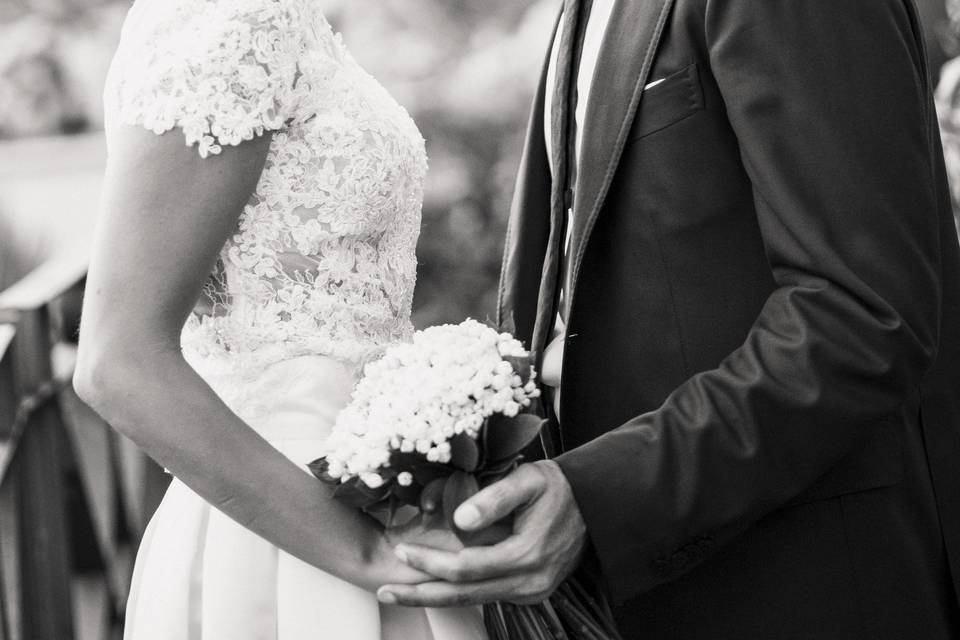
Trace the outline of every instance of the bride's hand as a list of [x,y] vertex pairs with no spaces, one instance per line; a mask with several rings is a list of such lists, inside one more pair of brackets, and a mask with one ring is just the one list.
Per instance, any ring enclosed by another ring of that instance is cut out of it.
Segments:
[[398,581],[404,584],[417,584],[437,580],[434,576],[416,570],[400,560],[394,551],[397,545],[404,542],[424,545],[447,550],[456,550],[463,547],[456,536],[445,527],[439,527],[437,519],[433,516],[416,515],[404,524],[383,528],[373,541],[363,573],[363,587],[373,591],[384,585]]
[[446,526],[439,526],[435,517],[418,515],[403,525],[386,528],[378,537],[370,554],[364,573],[362,586],[373,591],[386,584],[400,583],[405,584],[417,584],[436,581],[436,577],[416,570],[400,560],[395,553],[396,545],[403,543],[415,544],[450,551],[454,551],[464,548],[459,539]]
[[379,537],[369,555],[360,580],[360,586],[369,591],[376,592],[381,586],[395,582],[413,585],[436,580],[435,577],[412,568],[400,560],[394,552],[395,543],[391,542],[385,534]]

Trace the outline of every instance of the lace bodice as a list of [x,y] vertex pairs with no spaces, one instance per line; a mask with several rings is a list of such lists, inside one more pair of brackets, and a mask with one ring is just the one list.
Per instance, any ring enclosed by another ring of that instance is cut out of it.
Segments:
[[274,132],[265,168],[232,236],[226,244],[197,312],[184,329],[182,346],[192,364],[206,370],[255,371],[266,364],[302,355],[326,355],[356,363],[376,355],[384,346],[411,334],[410,312],[416,272],[415,244],[418,236],[426,160],[423,138],[407,114],[353,59],[312,0],[137,0],[127,19],[105,91],[108,143],[117,123],[142,126],[159,134],[177,128],[202,157],[210,157],[266,131]]

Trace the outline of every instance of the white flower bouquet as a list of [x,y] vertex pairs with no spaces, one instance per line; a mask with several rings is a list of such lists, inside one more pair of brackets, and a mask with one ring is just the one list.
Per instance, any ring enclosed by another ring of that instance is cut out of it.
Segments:
[[[334,497],[377,517],[389,527],[400,527],[419,515],[422,529],[449,529],[467,546],[497,543],[510,534],[512,523],[505,522],[480,532],[466,532],[457,528],[452,518],[456,508],[482,488],[504,477],[520,464],[523,450],[537,438],[544,421],[535,413],[540,394],[530,353],[512,336],[469,319],[461,324],[432,327],[416,333],[411,343],[394,344],[380,360],[368,364],[348,406],[339,415],[325,447],[325,455],[309,466],[316,476],[334,487]],[[491,640],[555,640],[603,640],[617,637],[608,614],[571,579],[547,602],[529,607],[500,603],[484,607],[485,621]]]

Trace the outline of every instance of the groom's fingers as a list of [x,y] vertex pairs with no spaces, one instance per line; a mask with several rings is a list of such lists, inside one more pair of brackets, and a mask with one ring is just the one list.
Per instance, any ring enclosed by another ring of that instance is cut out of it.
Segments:
[[446,582],[430,582],[417,585],[387,585],[378,590],[377,594],[379,601],[385,604],[396,604],[413,607],[426,607],[435,608],[468,606],[500,601],[512,602],[518,604],[532,604],[541,602],[548,597],[552,586],[527,576],[516,576],[508,578],[465,584],[454,584]]
[[521,465],[518,469],[503,479],[485,488],[463,503],[455,512],[454,519],[457,526],[466,531],[475,531],[483,529],[506,517],[533,499],[538,491],[539,474],[531,469],[529,465]]
[[468,547],[456,552],[450,552],[417,545],[402,544],[396,548],[397,555],[403,562],[412,568],[429,574],[449,582],[461,583],[474,582],[504,577],[534,568],[534,556],[525,552],[518,538],[512,537],[496,545],[481,547]]

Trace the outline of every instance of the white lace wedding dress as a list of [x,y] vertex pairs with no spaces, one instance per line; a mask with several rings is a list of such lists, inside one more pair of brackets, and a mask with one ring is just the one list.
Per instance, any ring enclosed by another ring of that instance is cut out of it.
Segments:
[[[186,358],[221,397],[241,417],[299,465],[315,458],[336,414],[347,401],[362,362],[378,355],[386,344],[408,338],[426,158],[422,136],[404,110],[352,58],[319,11],[317,0],[137,0],[127,18],[105,91],[108,146],[119,124],[142,126],[160,135],[176,128],[205,159],[266,131],[274,132],[265,169],[232,237],[226,244],[198,312],[184,329],[182,341]],[[485,637],[478,609],[429,610],[379,606],[374,596],[298,560],[230,520],[176,479],[148,528],[139,552],[127,611],[126,640],[473,640]]]

